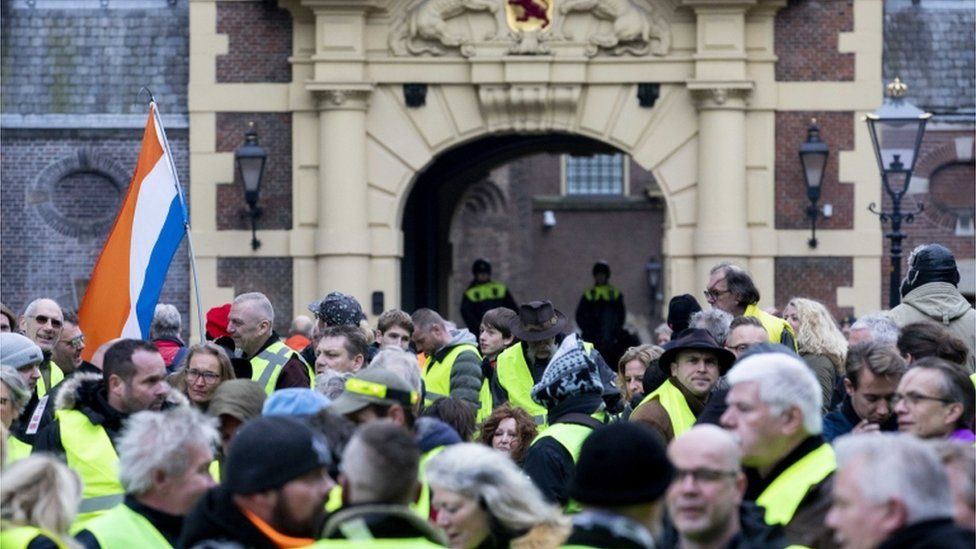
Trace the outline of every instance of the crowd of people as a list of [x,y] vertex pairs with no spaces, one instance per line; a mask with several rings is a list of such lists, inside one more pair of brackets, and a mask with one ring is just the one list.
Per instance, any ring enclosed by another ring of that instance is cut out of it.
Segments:
[[171,547],[454,547],[460,549],[515,547],[698,548],[972,548],[976,543],[976,369],[976,311],[958,290],[959,272],[951,252],[933,243],[912,252],[899,306],[842,324],[818,301],[796,296],[779,311],[761,309],[758,289],[746,269],[731,263],[716,264],[705,283],[706,309],[689,293],[669,302],[666,326],[654,331],[654,341],[620,348],[622,294],[608,283],[609,266],[600,262],[576,312],[577,327],[547,299],[516,303],[505,285],[491,280],[488,261],[475,262],[474,279],[463,300],[463,330],[432,309],[385,311],[372,327],[355,298],[337,291],[309,305],[312,317],[296,316],[287,335],[275,332],[275,308],[265,295],[251,291],[206,312],[206,342],[186,345],[176,307],[158,304],[148,340],[118,339],[88,350],[77,316],[47,297],[30,301],[19,316],[0,304],[0,446],[3,466],[0,487],[0,545],[5,549]]

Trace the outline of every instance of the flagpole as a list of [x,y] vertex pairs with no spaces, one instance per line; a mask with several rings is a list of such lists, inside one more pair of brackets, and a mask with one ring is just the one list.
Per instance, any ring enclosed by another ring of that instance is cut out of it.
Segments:
[[142,88],[149,94],[151,111],[161,134],[164,149],[168,158],[183,213],[183,221],[188,247],[188,252],[195,295],[201,342],[205,340],[205,327],[199,288],[198,276],[189,222],[188,211],[179,178],[175,163],[157,105],[151,91],[147,87]]

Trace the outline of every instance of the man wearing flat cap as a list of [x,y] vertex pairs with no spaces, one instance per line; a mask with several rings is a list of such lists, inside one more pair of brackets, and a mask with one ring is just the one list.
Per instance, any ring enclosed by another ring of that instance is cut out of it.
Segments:
[[[494,408],[508,401],[512,406],[522,408],[535,418],[537,424],[542,425],[546,423],[546,408],[532,399],[531,394],[533,386],[540,382],[548,365],[564,335],[568,320],[563,313],[554,308],[551,301],[530,301],[519,307],[518,316],[511,321],[510,328],[512,333],[519,342],[510,346],[498,356],[495,375],[491,378],[490,387]],[[604,388],[604,400],[612,402],[621,396],[612,383],[615,375],[591,343],[584,342],[585,350],[597,365]]]
[[300,420],[282,416],[258,417],[243,426],[231,446],[227,459],[223,484],[209,490],[185,519],[179,547],[192,547],[205,542],[210,546],[240,546],[261,549],[305,546],[314,543],[324,523],[326,502],[329,492],[335,484],[327,472],[332,459],[327,442]]
[[644,398],[631,415],[630,420],[642,423],[654,429],[667,441],[679,436],[692,427],[705,407],[709,394],[735,360],[734,354],[718,345],[706,330],[692,328],[685,331],[680,338],[671,342],[659,361],[659,367],[668,378],[663,384]]

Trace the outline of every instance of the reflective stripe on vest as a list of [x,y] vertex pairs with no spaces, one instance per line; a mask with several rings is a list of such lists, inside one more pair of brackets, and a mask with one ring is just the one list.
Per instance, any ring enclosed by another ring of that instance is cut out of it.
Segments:
[[411,504],[410,508],[419,515],[423,520],[430,520],[431,498],[430,489],[426,479],[426,466],[429,460],[444,450],[447,446],[438,446],[421,455],[418,470],[418,481],[421,485],[421,491],[417,501]]
[[120,547],[142,547],[146,548],[173,547],[156,527],[143,516],[123,504],[116,507],[88,523],[85,528],[95,537],[101,547],[106,549]]
[[652,400],[657,399],[668,414],[671,423],[674,439],[687,431],[694,425],[696,418],[689,406],[686,399],[679,389],[669,379],[643,399],[634,411]]
[[[589,427],[572,423],[557,423],[548,427],[544,432],[537,435],[530,445],[534,445],[540,440],[546,437],[552,437],[570,453],[574,466],[578,461],[582,445],[586,439],[594,431]],[[567,501],[564,510],[565,513],[578,513],[582,508],[578,502],[571,499]]]
[[59,536],[48,530],[32,526],[23,526],[17,525],[4,521],[0,526],[0,546],[4,549],[26,549],[31,542],[37,537],[42,535],[48,538],[60,549],[67,549],[68,546],[61,540]]
[[221,475],[220,474],[220,463],[218,459],[214,459],[210,464],[208,469],[211,475],[215,482],[219,484]]
[[606,284],[593,287],[585,291],[584,296],[587,301],[617,301],[620,297],[620,291],[612,285]]
[[54,415],[60,426],[61,443],[64,449],[67,465],[77,472],[83,483],[82,501],[79,506],[79,512],[72,527],[72,532],[77,532],[83,524],[122,502],[124,490],[119,481],[118,464],[119,458],[105,429],[100,425],[94,425],[82,412],[75,410],[59,410]]
[[50,390],[64,379],[64,373],[52,360],[47,362],[46,366],[40,368],[41,376],[38,380],[37,385],[37,391],[38,397],[42,397],[50,391]]
[[[531,399],[531,391],[535,383],[532,377],[523,353],[521,344],[514,344],[506,349],[497,357],[496,364],[497,382],[507,391],[509,403],[513,406],[521,408],[534,417],[536,423],[540,430],[545,429],[547,409]],[[587,353],[592,353],[594,348],[593,344],[589,342],[584,342],[584,348]]]
[[266,394],[270,395],[274,390],[283,368],[293,355],[298,356],[309,371],[310,381],[310,386],[314,387],[315,372],[304,360],[300,355],[279,340],[271,344],[257,355],[251,358],[250,362],[252,369],[252,379],[265,389]]
[[768,335],[770,343],[780,343],[782,340],[782,334],[785,329],[791,334],[794,335],[794,343],[795,341],[795,335],[792,331],[792,327],[784,320],[769,314],[761,310],[755,303],[747,306],[742,316],[757,318],[762,324]]
[[491,414],[493,410],[493,398],[490,389],[489,379],[486,378],[483,382],[479,395],[479,402],[480,404],[476,414],[476,425],[481,425]]
[[30,456],[32,450],[32,446],[22,441],[11,435],[7,437],[7,446],[6,463],[9,464],[20,459]]
[[341,485],[336,483],[330,491],[325,506],[326,511],[329,513],[333,513],[342,508],[343,504],[342,495],[343,497],[343,491]]
[[450,396],[450,379],[454,363],[459,355],[465,351],[471,351],[481,360],[480,354],[475,344],[463,343],[452,348],[441,361],[434,362],[433,357],[428,357],[424,365],[423,376],[425,387],[425,406],[429,406],[436,400]]
[[788,524],[811,487],[819,483],[836,469],[836,461],[834,451],[829,444],[825,443],[790,466],[772,481],[756,500],[756,504],[765,508],[765,522],[769,525]]
[[502,283],[493,281],[489,281],[469,288],[465,291],[465,296],[469,301],[478,302],[503,298],[507,290],[506,286]]

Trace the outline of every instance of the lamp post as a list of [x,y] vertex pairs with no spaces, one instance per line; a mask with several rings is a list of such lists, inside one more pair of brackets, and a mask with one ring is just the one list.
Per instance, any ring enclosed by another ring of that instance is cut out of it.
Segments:
[[822,142],[819,135],[819,129],[816,123],[816,119],[812,119],[808,131],[807,140],[800,146],[799,155],[810,204],[807,208],[806,212],[811,221],[811,237],[808,241],[809,248],[816,248],[818,244],[816,237],[816,222],[820,214],[817,204],[820,198],[822,182],[829,153],[829,149],[826,143]]
[[258,144],[257,133],[253,122],[249,122],[248,129],[245,134],[245,142],[235,150],[235,160],[242,178],[245,200],[248,206],[246,214],[250,219],[252,231],[252,239],[251,244],[252,250],[256,250],[261,246],[261,242],[256,238],[256,220],[262,214],[261,210],[257,205],[267,154],[265,150]]
[[882,179],[883,189],[893,202],[891,212],[878,210],[875,203],[869,204],[869,211],[879,216],[881,223],[891,222],[891,230],[884,235],[891,240],[891,260],[889,294],[889,308],[900,303],[899,289],[901,273],[902,242],[906,236],[901,230],[902,221],[912,223],[915,215],[923,210],[921,204],[915,212],[905,214],[901,210],[901,201],[909,187],[911,175],[914,169],[927,121],[933,114],[924,112],[903,98],[907,91],[907,86],[897,78],[886,86],[887,94],[884,104],[874,112],[865,116]]

